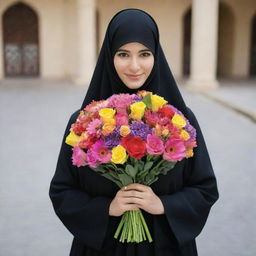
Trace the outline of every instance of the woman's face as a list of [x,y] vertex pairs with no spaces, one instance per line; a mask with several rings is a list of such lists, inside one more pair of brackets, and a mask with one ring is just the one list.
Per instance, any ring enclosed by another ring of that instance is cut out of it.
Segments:
[[133,42],[124,45],[120,47],[117,51],[114,56],[114,65],[117,73],[119,77],[126,86],[131,89],[137,89],[141,87],[144,83],[150,74],[152,70],[154,63],[154,57],[151,51],[147,47],[140,43]]

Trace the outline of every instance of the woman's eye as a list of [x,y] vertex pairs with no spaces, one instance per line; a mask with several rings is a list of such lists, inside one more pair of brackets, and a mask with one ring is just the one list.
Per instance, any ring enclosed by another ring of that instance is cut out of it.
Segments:
[[121,57],[127,57],[128,55],[129,54],[122,52],[124,53],[118,53],[118,56]]
[[143,57],[147,57],[151,55],[151,53],[149,52],[144,52],[140,55]]

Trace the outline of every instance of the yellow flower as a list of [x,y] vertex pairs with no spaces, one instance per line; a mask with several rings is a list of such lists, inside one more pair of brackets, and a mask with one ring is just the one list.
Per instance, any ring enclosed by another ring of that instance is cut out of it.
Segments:
[[186,150],[185,154],[186,152],[186,158],[192,157],[194,154],[193,149],[189,149],[187,150]]
[[155,112],[159,110],[159,108],[160,108],[166,104],[167,102],[164,98],[157,95],[151,95],[151,97],[152,111]]
[[185,130],[183,128],[180,134],[181,138],[186,141],[187,140],[191,137],[190,136],[188,132]]
[[142,116],[143,117],[145,110],[146,106],[144,102],[140,101],[140,102],[133,103],[130,107],[131,113],[130,112],[130,117],[133,118],[137,120],[141,120]]
[[116,123],[114,119],[107,119],[102,128],[102,132],[104,136],[108,134],[109,133],[110,133],[114,130],[116,126],[115,123]]
[[182,128],[186,126],[186,122],[184,118],[185,117],[180,116],[182,115],[176,114],[175,114],[172,119],[171,121],[173,125],[174,125],[179,128]]
[[76,135],[72,130],[66,138],[65,143],[73,147],[77,146],[80,140],[80,136]]
[[160,125],[156,124],[155,128],[155,132],[157,136],[161,136],[162,134],[162,130]]
[[130,134],[130,130],[129,126],[122,125],[120,128],[120,135],[123,137],[128,136],[126,135]]
[[99,113],[99,114],[102,118],[105,124],[106,121],[107,123],[109,119],[113,119],[114,116],[116,111],[114,109],[110,108],[104,108],[100,110]]
[[126,162],[127,158],[127,156],[126,151],[124,147],[120,145],[117,146],[112,149],[112,154],[111,161],[116,164],[124,164]]
[[169,134],[169,130],[165,128],[166,129],[163,129],[161,134],[164,136],[168,136]]

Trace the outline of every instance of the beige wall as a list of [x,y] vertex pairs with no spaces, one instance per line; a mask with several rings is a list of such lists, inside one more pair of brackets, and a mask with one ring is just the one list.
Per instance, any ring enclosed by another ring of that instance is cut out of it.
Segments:
[[79,52],[78,49],[78,42],[76,39],[78,36],[77,25],[77,21],[76,19],[77,15],[77,11],[75,7],[75,1],[73,0],[66,0],[63,4],[63,9],[64,11],[62,19],[63,25],[63,43],[64,47],[63,54],[63,65],[65,76],[70,78],[73,79],[78,75],[76,74],[77,68],[77,63],[76,61],[78,57]]
[[[243,78],[249,76],[250,52],[251,28],[251,21],[253,17],[256,13],[256,0],[226,0],[224,1],[220,1],[225,3],[230,9],[234,16],[234,35],[228,33],[221,36],[228,36],[228,37],[232,36],[232,39],[227,39],[231,42],[233,38],[233,42],[231,46],[233,49],[232,54],[233,52],[231,68],[227,75],[232,77]],[[225,66],[226,64],[222,63],[221,65]]]
[[[69,78],[74,79],[78,76],[79,62],[79,55],[81,51],[78,40],[77,11],[76,0],[23,0],[38,13],[39,23],[40,75],[44,78]],[[114,14],[120,10],[126,8],[140,8],[150,13],[155,19],[159,27],[160,33],[160,40],[171,69],[176,77],[182,77],[183,37],[183,18],[188,9],[191,8],[192,0],[95,0],[99,21],[99,46],[101,46],[107,25]],[[256,14],[256,0],[220,0],[220,23],[218,65],[219,75],[230,77],[247,77],[249,72],[251,29],[251,21],[254,14]],[[3,76],[3,69],[2,21],[1,17],[0,22],[0,80]],[[0,0],[0,18],[7,7],[19,1],[8,0]],[[95,63],[90,64],[94,67]],[[88,70],[93,69],[90,66]]]
[[235,23],[234,14],[231,8],[225,3],[221,2],[220,5],[219,13],[219,17],[218,50],[218,61],[217,70],[218,76],[224,77],[228,77],[232,76],[233,69],[234,51],[234,33]]

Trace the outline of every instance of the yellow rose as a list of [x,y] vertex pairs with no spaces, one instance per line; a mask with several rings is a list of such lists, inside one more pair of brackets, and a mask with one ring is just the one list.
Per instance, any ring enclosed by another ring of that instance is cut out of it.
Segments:
[[66,136],[65,143],[73,147],[77,146],[80,140],[80,136],[76,135],[72,130],[67,137]]
[[110,133],[114,130],[116,126],[115,123],[116,123],[114,119],[108,119],[104,124],[102,128],[102,132],[104,136]]
[[130,130],[129,126],[122,125],[120,128],[120,135],[123,137],[128,136],[126,135],[130,134]]
[[132,103],[134,104],[130,105],[130,111],[131,109],[130,117],[135,119],[137,120],[141,120],[144,114],[146,106],[144,102],[140,101],[141,102]]
[[187,140],[191,137],[190,136],[188,132],[183,129],[182,130],[180,134],[181,138],[186,141]]
[[166,104],[167,102],[164,98],[157,95],[151,95],[151,97],[152,111],[155,112],[159,110],[159,108],[160,108]]
[[105,124],[106,121],[107,123],[109,119],[113,119],[114,116],[116,111],[114,109],[110,108],[104,108],[100,110],[99,113],[99,114],[102,118]]
[[117,146],[112,149],[112,154],[111,161],[116,164],[124,164],[126,162],[127,158],[127,156],[126,151],[124,147],[120,145]]
[[182,115],[176,114],[175,114],[172,119],[171,121],[173,125],[174,125],[179,128],[182,128],[186,126],[186,122],[184,118],[185,117],[180,116]]

